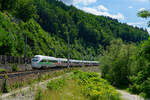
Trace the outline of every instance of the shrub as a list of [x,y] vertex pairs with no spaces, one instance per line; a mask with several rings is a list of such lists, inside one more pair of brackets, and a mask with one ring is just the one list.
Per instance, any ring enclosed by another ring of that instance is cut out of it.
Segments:
[[37,91],[36,95],[35,100],[70,100],[121,100],[120,98],[120,94],[116,91],[114,87],[113,87],[105,80],[100,77],[97,73],[89,72],[74,71],[72,75],[64,78],[63,79],[59,79],[53,80],[48,82],[47,87],[48,89],[41,91],[42,90]]
[[17,65],[18,64],[14,64],[12,68],[12,71],[18,71],[19,69]]
[[120,100],[120,94],[105,80],[101,78],[100,77],[97,73],[89,72],[85,72],[75,71],[73,76],[73,80],[74,79],[78,80],[79,84],[82,88],[81,87],[82,93],[87,97],[91,99],[89,100]]
[[61,89],[65,86],[66,82],[64,79],[56,79],[58,80],[53,80],[49,82],[48,81],[47,87],[48,89],[53,90],[57,90]]
[[137,74],[137,76],[134,76],[130,77],[131,84],[129,88],[129,92],[130,91],[133,93],[139,94],[145,98],[150,98],[150,94],[149,96],[150,92],[150,63],[144,68],[146,69],[144,69]]
[[7,82],[8,76],[5,76],[5,79],[3,80],[2,87],[1,89],[2,93],[8,93],[9,92],[8,83]]

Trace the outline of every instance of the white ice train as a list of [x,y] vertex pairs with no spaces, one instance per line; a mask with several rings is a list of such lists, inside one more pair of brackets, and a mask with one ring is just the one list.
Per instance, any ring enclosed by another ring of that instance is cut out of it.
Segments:
[[[57,58],[48,56],[36,55],[35,55],[31,62],[33,68],[42,68],[57,67],[64,67],[68,66],[68,60],[64,58]],[[74,66],[98,66],[99,64],[99,62],[97,61],[91,61],[77,60],[70,59],[69,62],[69,66],[73,67]]]

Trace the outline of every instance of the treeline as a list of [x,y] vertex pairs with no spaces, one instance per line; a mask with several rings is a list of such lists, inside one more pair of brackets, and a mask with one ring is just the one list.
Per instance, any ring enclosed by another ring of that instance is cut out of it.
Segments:
[[150,98],[150,38],[137,46],[135,44],[129,43],[125,44],[121,41],[123,40],[113,40],[111,43],[111,44],[104,53],[100,60],[101,64],[102,73],[102,77],[106,79],[113,85],[120,88],[123,87],[128,87],[128,90],[133,93],[138,94],[144,97],[145,98]]
[[99,57],[99,54],[102,54],[103,48],[105,49],[107,45],[110,45],[110,41],[117,38],[121,38],[125,42],[138,42],[142,40],[146,40],[148,37],[148,32],[141,28],[133,27],[123,23],[119,23],[116,19],[111,18],[102,16],[97,16],[83,12],[83,11],[79,10],[73,6],[68,6],[60,1],[56,0],[1,0],[0,3],[0,43],[0,55],[24,56],[25,52],[25,42],[27,36],[27,55],[32,56],[37,54],[48,55],[54,56],[54,47],[57,53],[57,57],[67,57],[67,41],[69,36],[70,42],[70,54],[71,58],[78,59],[94,60]]
[[148,35],[147,31],[141,28],[142,29],[136,28],[138,27],[133,28],[133,27],[126,24],[119,23],[116,19],[114,19],[107,17],[101,16],[97,16],[83,12],[84,11],[79,10],[72,6],[67,6],[62,3],[62,2],[54,0],[39,0],[36,2],[38,5],[38,14],[40,19],[38,21],[43,28],[47,31],[62,37],[64,37],[68,34],[67,33],[71,36],[72,39],[78,38],[82,38],[87,43],[91,43],[92,45],[97,44],[95,45],[100,44],[104,46],[106,46],[110,41],[111,40],[115,38],[120,38],[124,41],[128,42],[129,41],[135,42],[147,39]]

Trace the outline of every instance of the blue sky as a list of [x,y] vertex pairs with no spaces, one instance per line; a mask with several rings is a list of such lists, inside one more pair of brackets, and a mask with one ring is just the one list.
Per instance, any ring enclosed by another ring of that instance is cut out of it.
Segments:
[[79,9],[84,10],[86,12],[91,13],[96,15],[100,15],[107,16],[117,19],[121,22],[126,23],[130,25],[146,28],[149,32],[150,34],[150,28],[147,27],[147,23],[149,19],[143,19],[137,16],[137,13],[141,10],[146,9],[150,9],[150,1],[148,0],[62,0],[67,4],[71,4],[73,5]]

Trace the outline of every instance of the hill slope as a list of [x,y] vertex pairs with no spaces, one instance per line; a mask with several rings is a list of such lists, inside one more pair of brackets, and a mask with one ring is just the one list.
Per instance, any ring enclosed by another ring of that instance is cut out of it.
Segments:
[[[27,47],[29,52],[27,52],[28,56],[32,56],[37,54],[48,55],[54,56],[54,50],[51,48],[56,48],[57,53],[57,57],[67,57],[67,40],[69,35],[70,41],[70,50],[71,58],[78,59],[85,59],[97,58],[100,53],[102,48],[107,46],[112,39],[119,38],[126,42],[132,41],[133,42],[137,42],[141,40],[144,40],[148,38],[148,33],[146,30],[140,29],[136,27],[135,28],[126,24],[120,23],[115,19],[107,17],[101,16],[97,16],[83,12],[83,11],[79,10],[72,6],[67,6],[60,1],[52,0],[25,0],[27,1],[21,0],[6,0],[7,2],[5,7],[1,6],[0,7],[1,12],[0,13],[0,55],[24,56],[25,50],[25,37],[27,36],[28,43]],[[4,2],[0,2],[0,5],[4,5]]]

